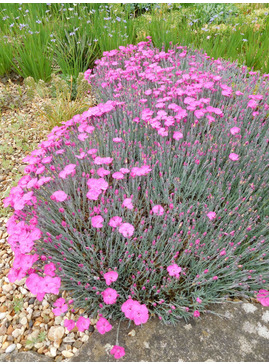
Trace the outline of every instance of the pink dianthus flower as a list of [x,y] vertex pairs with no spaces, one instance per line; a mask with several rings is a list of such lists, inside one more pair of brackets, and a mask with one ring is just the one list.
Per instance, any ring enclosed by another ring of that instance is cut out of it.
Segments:
[[133,207],[132,200],[132,198],[127,198],[125,199],[124,200],[122,206],[123,207],[125,207],[129,209],[133,209],[134,205]]
[[102,216],[101,215],[97,215],[97,216],[92,217],[91,222],[92,222],[92,226],[96,228],[100,228],[103,227],[103,224],[102,224],[104,220]]
[[152,208],[152,212],[156,215],[160,216],[164,214],[164,208],[160,205],[156,205]]
[[207,215],[207,217],[211,220],[215,219],[216,217],[216,213],[212,211],[210,211]]
[[137,301],[130,299],[127,300],[127,301],[123,303],[121,307],[121,311],[125,314],[126,317],[132,320],[134,319],[134,309],[137,305],[138,308],[140,305],[141,304]]
[[200,316],[200,312],[197,310],[196,309],[193,313],[194,318],[195,317],[199,317]]
[[82,332],[86,330],[88,330],[88,329],[90,325],[90,319],[88,318],[84,318],[86,317],[81,316],[76,323],[76,325],[79,331]]
[[113,142],[118,143],[124,142],[124,140],[122,138],[118,137],[114,138],[113,137]]
[[63,313],[64,313],[68,310],[68,306],[65,302],[65,300],[64,298],[60,298],[55,301],[54,306],[57,308],[53,309],[52,308],[52,312],[56,315],[54,316],[59,316]]
[[112,325],[109,322],[109,321],[102,317],[101,317],[98,322],[97,321],[96,327],[99,333],[103,335],[104,334],[107,332],[108,332],[112,329]]
[[241,129],[238,127],[234,127],[230,129],[231,134],[234,135],[238,134],[239,133]]
[[54,200],[58,201],[56,202],[61,202],[65,201],[68,195],[63,191],[60,190],[55,192],[51,195],[51,199]]
[[75,322],[73,320],[69,320],[65,319],[64,322],[64,326],[69,330],[67,331],[71,331],[75,326]]
[[100,168],[96,171],[99,176],[102,177],[103,177],[110,174],[110,171],[107,170],[102,167]]
[[124,174],[120,172],[116,172],[112,174],[112,177],[115,179],[119,180],[124,178]]
[[119,227],[122,223],[122,218],[118,216],[116,216],[112,217],[109,221],[109,226],[114,227],[114,228]]
[[118,277],[118,273],[114,271],[111,271],[106,273],[105,272],[104,277],[106,281],[106,284],[109,285],[113,282],[117,281]]
[[44,272],[45,274],[53,277],[54,275],[55,277],[55,269],[56,269],[54,264],[52,262],[50,263],[45,265],[44,268]]
[[266,289],[262,289],[258,292],[257,296],[257,300],[264,306],[267,307],[269,306],[269,291],[265,290]]
[[176,264],[171,265],[167,267],[167,270],[170,276],[174,276],[178,278],[179,276],[180,271],[181,273],[182,268],[180,267],[175,263]]
[[119,231],[124,237],[128,238],[132,236],[134,232],[134,228],[133,225],[132,225],[128,223],[124,223],[119,227]]
[[111,288],[107,288],[106,290],[102,292],[103,299],[106,304],[112,304],[116,303],[116,302],[118,295],[117,291]]
[[120,171],[121,173],[125,174],[130,172],[131,171],[127,168],[121,168]]
[[147,322],[149,318],[149,315],[148,310],[145,304],[139,305],[140,306],[136,305],[133,308],[133,314],[134,318],[133,319],[135,324],[138,325],[143,324]]
[[239,159],[239,155],[234,153],[232,153],[229,155],[229,159],[233,161],[238,161]]
[[125,355],[125,350],[124,348],[120,346],[114,345],[115,346],[111,349],[110,354],[115,356],[114,357],[115,359],[119,359]]
[[106,157],[96,157],[94,160],[94,164],[98,165],[105,164],[107,165],[112,163],[113,159],[114,158]]

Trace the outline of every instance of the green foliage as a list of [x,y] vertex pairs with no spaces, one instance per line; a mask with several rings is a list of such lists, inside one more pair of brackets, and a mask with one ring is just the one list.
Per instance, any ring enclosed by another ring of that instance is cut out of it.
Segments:
[[22,42],[17,45],[14,57],[12,64],[17,73],[24,78],[31,76],[37,81],[42,78],[45,81],[49,81],[51,76],[52,70],[52,53],[48,50],[47,46],[50,39],[49,33],[45,28],[41,28],[39,34],[29,35],[25,36]]
[[45,341],[46,337],[47,337],[47,333],[45,331],[41,331],[38,335],[37,337],[32,337],[26,341],[26,345],[29,346],[33,346],[38,343],[43,343],[41,342]]
[[13,304],[15,313],[18,314],[23,308],[23,298],[14,297],[13,300]]
[[233,4],[219,4],[215,3],[199,4],[199,3],[195,5],[194,10],[195,17],[199,19],[199,24],[201,25],[213,22],[217,24],[221,23],[225,23],[229,21],[231,17],[237,16],[238,12],[238,8]]
[[13,53],[12,48],[7,39],[3,37],[3,38],[0,39],[0,76],[4,76],[6,74],[10,72],[12,63],[12,59]]
[[93,41],[93,31],[86,32],[83,27],[81,34],[73,32],[68,33],[65,29],[64,36],[56,35],[56,41],[52,51],[56,52],[55,53],[55,63],[59,66],[59,70],[66,75],[72,75],[76,78],[80,72],[85,72],[88,68],[93,66],[94,62],[98,57],[100,53],[97,43]]
[[152,10],[152,9],[154,6],[154,4],[152,3],[129,3],[127,4],[123,4],[123,7],[124,11],[125,11],[134,17],[137,17],[146,12]]

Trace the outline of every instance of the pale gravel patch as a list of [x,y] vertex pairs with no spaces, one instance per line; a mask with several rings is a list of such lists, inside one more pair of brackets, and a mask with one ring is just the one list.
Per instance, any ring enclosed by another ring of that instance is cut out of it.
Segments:
[[112,345],[109,343],[107,343],[104,347],[105,350],[108,355],[113,348],[113,345]]
[[269,331],[267,327],[262,325],[260,325],[262,324],[258,322],[258,326],[257,331],[258,335],[264,338],[269,340]]
[[242,337],[239,337],[240,348],[244,356],[244,354],[250,354],[252,351],[252,345],[248,342],[244,336],[240,336]]
[[226,311],[224,316],[229,319],[233,318],[234,316],[231,312],[227,311]]
[[192,329],[192,325],[191,324],[187,324],[183,326],[185,327],[184,328],[188,331]]
[[148,349],[150,348],[149,343],[145,341],[144,343],[143,343],[145,348]]
[[251,323],[247,321],[243,323],[243,327],[242,327],[244,331],[249,333],[252,334],[256,333],[257,329],[255,326],[256,325],[251,324]]
[[264,312],[261,319],[267,323],[269,322],[269,310],[266,310],[268,311]]
[[247,313],[254,313],[257,309],[253,304],[249,303],[243,303],[242,308],[243,306],[244,311]]

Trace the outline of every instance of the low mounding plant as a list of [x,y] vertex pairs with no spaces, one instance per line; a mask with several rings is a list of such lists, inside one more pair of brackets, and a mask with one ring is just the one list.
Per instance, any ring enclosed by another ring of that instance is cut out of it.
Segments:
[[[268,140],[268,76],[238,68],[236,64],[212,59],[204,54],[180,46],[165,52],[153,48],[150,40],[108,52],[97,63],[96,68],[85,73],[101,103],[80,115],[76,115],[60,127],[55,127],[44,142],[23,161],[28,163],[23,177],[4,202],[15,210],[7,225],[10,244],[15,254],[14,264],[8,276],[11,282],[27,276],[26,285],[41,301],[46,293],[59,293],[60,287],[72,292],[73,304],[91,316],[102,315],[98,326],[101,333],[109,331],[111,326],[106,319],[132,319],[137,325],[145,322],[152,316],[157,316],[166,323],[175,323],[182,318],[197,317],[213,303],[220,303],[232,297],[248,298],[256,295],[264,303],[266,299],[269,275],[268,210]],[[68,307],[61,298],[55,302],[55,314],[62,314]],[[89,321],[81,316],[77,325],[82,331],[89,326]],[[124,354],[117,345],[112,353],[119,357]],[[65,324],[71,330],[74,326],[74,322],[66,320]]]

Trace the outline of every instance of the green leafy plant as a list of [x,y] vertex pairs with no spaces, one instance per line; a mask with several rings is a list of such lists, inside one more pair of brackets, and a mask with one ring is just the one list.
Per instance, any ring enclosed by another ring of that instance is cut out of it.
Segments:
[[38,335],[37,337],[31,337],[31,339],[27,339],[26,344],[26,345],[30,346],[34,346],[35,344],[44,342],[47,336],[47,333],[45,331],[41,331]]
[[15,297],[13,299],[13,304],[15,313],[17,314],[22,311],[23,307],[23,298]]

